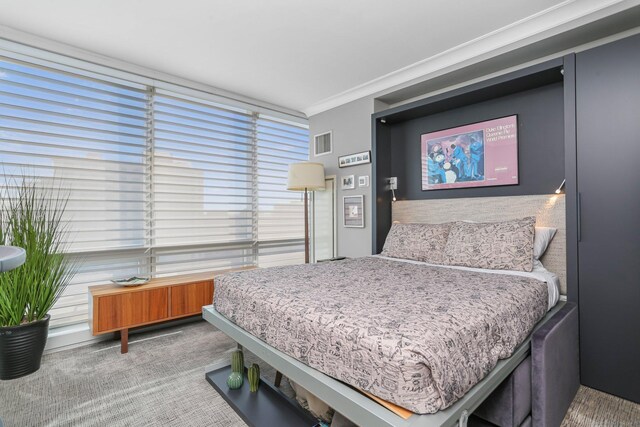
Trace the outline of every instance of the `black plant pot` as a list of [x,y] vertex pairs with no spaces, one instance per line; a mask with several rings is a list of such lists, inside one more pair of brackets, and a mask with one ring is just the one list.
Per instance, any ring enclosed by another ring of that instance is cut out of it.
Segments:
[[9,380],[19,378],[30,374],[37,371],[40,367],[42,355],[47,341],[48,331],[50,317],[48,314],[44,319],[19,326],[5,327],[0,327],[0,380]]

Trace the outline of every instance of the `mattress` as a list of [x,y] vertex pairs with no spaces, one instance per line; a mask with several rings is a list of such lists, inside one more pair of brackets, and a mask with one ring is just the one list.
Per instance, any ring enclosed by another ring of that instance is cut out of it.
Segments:
[[533,265],[533,270],[530,272],[510,270],[501,270],[485,269],[447,265],[437,265],[415,260],[402,259],[387,257],[380,255],[373,255],[371,256],[401,262],[455,269],[485,273],[510,275],[514,275],[533,278],[546,283],[548,292],[548,310],[554,307],[560,299],[560,280],[558,276],[546,269],[540,260],[534,260]]
[[332,377],[417,413],[434,413],[451,405],[488,374],[500,359],[509,357],[547,311],[549,290],[546,282],[527,275],[497,274],[398,261],[379,257],[366,257],[335,262],[259,269],[228,274],[216,277],[214,303],[215,309],[235,324],[279,350]]

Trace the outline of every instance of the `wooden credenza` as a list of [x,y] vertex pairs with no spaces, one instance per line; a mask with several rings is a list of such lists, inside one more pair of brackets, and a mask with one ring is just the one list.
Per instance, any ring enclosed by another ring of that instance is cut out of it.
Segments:
[[125,354],[128,350],[128,329],[201,314],[203,306],[211,304],[213,299],[214,285],[214,276],[239,269],[220,271],[176,276],[152,279],[149,283],[135,287],[124,287],[113,284],[93,286],[89,288],[89,311],[91,328],[93,336],[108,333],[119,332],[121,341],[121,352]]

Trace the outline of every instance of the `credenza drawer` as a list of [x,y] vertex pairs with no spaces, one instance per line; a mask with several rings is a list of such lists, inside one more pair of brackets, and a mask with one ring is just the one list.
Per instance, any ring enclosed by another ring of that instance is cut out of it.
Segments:
[[205,282],[194,283],[185,285],[171,286],[171,293],[170,316],[173,317],[200,314],[203,306],[212,304],[213,294],[213,281],[203,281]]
[[169,318],[168,307],[168,288],[160,288],[120,294],[102,296],[97,298],[97,330],[93,334],[107,331],[120,329],[135,325],[150,323],[164,319]]

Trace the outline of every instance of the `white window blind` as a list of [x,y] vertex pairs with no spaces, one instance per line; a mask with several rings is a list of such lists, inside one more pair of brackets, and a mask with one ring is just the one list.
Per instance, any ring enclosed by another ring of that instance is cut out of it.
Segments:
[[252,264],[253,230],[253,195],[252,191],[254,118],[249,111],[234,110],[213,104],[198,102],[159,92],[154,99],[153,207],[154,214],[152,246],[158,255],[154,265],[157,274],[168,274]]
[[269,266],[303,261],[303,214],[300,193],[285,191],[288,163],[308,159],[308,131],[305,126],[259,115],[254,112],[172,93],[142,85],[112,78],[89,77],[0,57],[0,185],[7,190],[24,175],[35,175],[44,188],[59,184],[70,192],[66,218],[70,224],[71,256],[82,259],[81,269],[51,312],[53,327],[83,322],[88,320],[88,286],[134,275],[167,275],[247,265]]
[[3,168],[4,185],[10,187],[25,174],[40,177],[41,187],[60,186],[68,190],[69,201],[65,218],[70,221],[71,252],[83,255],[82,268],[52,311],[53,326],[87,320],[87,285],[111,279],[116,275],[137,274],[143,261],[145,224],[144,203],[146,126],[148,97],[145,86],[107,83],[52,70],[34,67],[18,62],[0,61],[0,162]]
[[257,122],[257,150],[258,214],[259,266],[264,267],[276,265],[304,263],[304,209],[302,193],[286,191],[288,168],[290,163],[308,160],[309,144],[309,133],[306,127],[261,115]]

